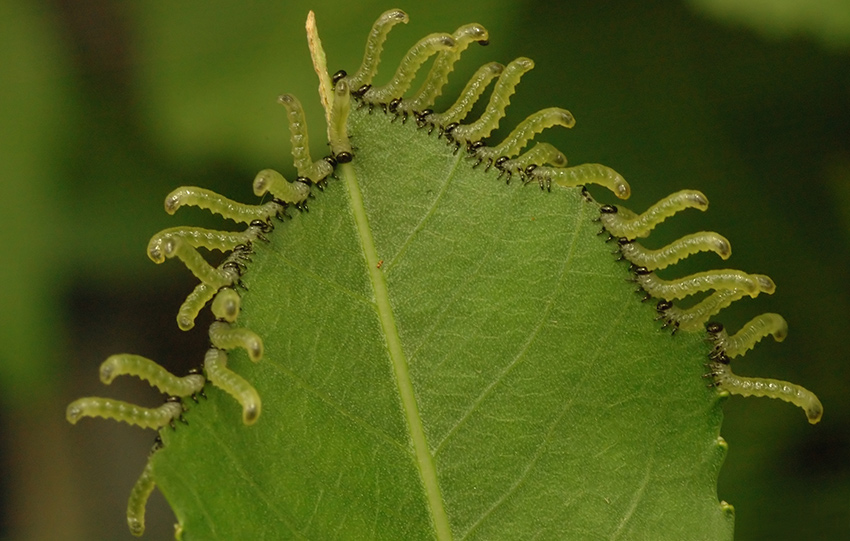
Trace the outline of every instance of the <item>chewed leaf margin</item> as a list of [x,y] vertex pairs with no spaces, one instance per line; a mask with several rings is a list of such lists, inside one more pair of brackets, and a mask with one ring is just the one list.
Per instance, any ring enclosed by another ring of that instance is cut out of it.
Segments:
[[[726,261],[731,255],[731,243],[718,233],[705,231],[687,235],[658,249],[646,248],[635,239],[649,237],[654,227],[684,209],[707,210],[709,200],[699,191],[685,190],[669,195],[639,215],[620,205],[600,204],[584,189],[589,183],[605,187],[620,199],[628,199],[632,188],[618,172],[602,164],[567,165],[567,157],[549,142],[536,142],[536,136],[551,127],[573,128],[576,120],[568,110],[557,107],[544,108],[523,120],[498,144],[485,141],[499,125],[523,75],[534,67],[532,59],[518,58],[505,65],[495,62],[483,65],[474,73],[454,103],[443,112],[432,109],[463,51],[475,42],[486,46],[490,34],[480,24],[468,24],[451,33],[434,33],[418,41],[405,55],[388,83],[373,87],[385,40],[394,25],[409,21],[405,12],[394,8],[381,15],[369,34],[361,66],[351,76],[341,69],[330,78],[332,89],[326,104],[330,154],[314,161],[310,155],[307,125],[300,101],[291,94],[282,94],[277,101],[286,108],[296,180],[290,182],[271,168],[259,171],[252,184],[254,194],[270,200],[256,204],[239,203],[200,187],[179,187],[165,197],[165,211],[172,215],[182,206],[196,206],[248,227],[241,231],[220,231],[187,226],[164,229],[151,238],[146,252],[157,265],[173,258],[181,260],[200,282],[177,311],[179,329],[191,330],[200,311],[209,303],[216,320],[209,328],[210,347],[205,353],[202,368],[182,377],[172,375],[152,360],[129,354],[114,355],[101,364],[101,379],[106,385],[119,375],[137,376],[169,396],[159,408],[147,408],[107,398],[84,397],[69,404],[66,415],[71,424],[83,417],[104,417],[159,430],[169,426],[173,431],[190,405],[184,397],[199,405],[207,381],[229,394],[241,406],[244,425],[256,424],[262,413],[262,398],[250,382],[226,366],[230,349],[243,348],[254,363],[263,360],[263,339],[250,329],[234,326],[241,309],[242,275],[250,269],[251,257],[275,232],[275,219],[284,229],[290,207],[306,213],[314,186],[323,192],[337,165],[357,159],[346,130],[351,105],[386,114],[389,122],[414,120],[422,135],[443,138],[455,153],[465,150],[471,168],[481,167],[497,180],[536,183],[543,190],[557,188],[581,191],[585,202],[597,210],[601,240],[616,246],[614,259],[628,263],[642,301],[657,300],[657,319],[672,332],[706,332],[711,344],[705,377],[719,390],[718,398],[731,394],[779,398],[804,408],[811,424],[819,421],[824,409],[814,394],[799,386],[775,380],[737,376],[731,372],[730,359],[742,355],[768,334],[781,342],[788,326],[779,314],[761,314],[732,336],[710,318],[738,299],[776,291],[770,277],[731,269],[711,270],[672,280],[663,280],[654,273],[698,252],[713,252]],[[131,492],[127,509],[128,526],[133,535],[143,535],[146,500],[156,485],[150,459]],[[477,119],[465,123],[467,116],[495,80],[487,105]],[[212,267],[197,249],[201,248],[228,254],[220,265]],[[433,57],[430,69],[419,89],[407,95],[419,71]],[[689,307],[674,302],[705,291],[713,292]],[[151,455],[163,447],[157,435]],[[716,446],[725,450],[725,442],[719,437]]]

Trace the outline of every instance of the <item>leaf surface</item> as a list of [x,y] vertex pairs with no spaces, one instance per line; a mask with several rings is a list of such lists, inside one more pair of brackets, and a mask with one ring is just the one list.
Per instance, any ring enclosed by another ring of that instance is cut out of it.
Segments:
[[597,233],[598,204],[585,200],[579,189],[555,189],[550,193],[497,179],[497,172],[477,168],[435,135],[365,109],[353,112],[348,125],[356,155],[303,212],[277,226],[268,245],[258,245],[244,280],[243,307],[238,323],[263,336],[266,357],[255,365],[241,351],[231,353],[230,367],[256,386],[263,400],[262,416],[254,426],[242,425],[239,405],[215,387],[185,414],[189,426],[163,432],[165,448],[152,457],[157,484],[175,509],[185,539],[678,539],[731,539],[732,511],[716,501],[716,478],[726,450],[718,436],[722,416],[717,393],[705,385],[703,333],[661,333],[652,305],[640,302],[627,265],[611,254],[614,246]]

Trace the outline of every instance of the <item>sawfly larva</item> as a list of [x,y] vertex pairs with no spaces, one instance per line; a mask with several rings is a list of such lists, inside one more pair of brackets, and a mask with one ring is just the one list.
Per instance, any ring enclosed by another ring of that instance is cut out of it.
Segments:
[[658,270],[666,268],[691,255],[701,252],[714,252],[724,260],[728,259],[731,255],[731,245],[725,237],[713,232],[698,232],[681,238],[662,248],[654,250],[646,248],[637,243],[622,238],[619,244],[619,250],[623,258],[637,266],[644,267],[650,270]]
[[304,202],[310,194],[310,188],[308,184],[297,180],[293,182],[289,182],[279,173],[271,169],[264,169],[257,174],[253,182],[253,190],[256,196],[261,196],[267,193],[271,193],[274,198],[285,203],[291,203],[297,205]]
[[714,342],[715,354],[723,354],[730,358],[742,355],[755,346],[759,341],[767,336],[772,335],[777,342],[781,342],[786,338],[788,330],[787,322],[781,315],[774,313],[764,313],[747,322],[736,334],[730,337],[721,324],[717,323],[710,324],[708,328],[710,341]]
[[160,231],[151,238],[148,245],[148,254],[150,259],[158,264],[164,262],[165,258],[163,247],[171,238],[179,238],[189,245],[196,248],[201,247],[210,250],[217,250],[222,252],[231,251],[237,246],[250,244],[255,237],[250,229],[242,232],[232,232],[212,230],[195,227],[181,226]]
[[162,243],[162,253],[166,258],[170,259],[177,256],[195,276],[203,283],[208,285],[216,290],[220,288],[233,283],[237,278],[231,270],[226,268],[215,268],[210,265],[196,249],[179,237],[170,237]]
[[733,373],[728,363],[716,361],[709,364],[711,371],[707,376],[714,378],[716,387],[733,395],[776,398],[796,405],[805,411],[809,423],[814,424],[819,422],[823,413],[823,407],[816,395],[801,386],[780,380],[739,376]]
[[436,33],[425,37],[415,44],[403,58],[391,80],[386,84],[379,87],[374,86],[367,90],[363,96],[364,101],[368,103],[375,103],[388,104],[392,99],[400,97],[408,90],[422,64],[432,56],[441,51],[453,48],[455,43],[451,35],[444,33]]
[[218,291],[213,300],[211,308],[215,317],[224,321],[233,322],[238,318],[241,307],[241,298],[235,290],[229,287],[225,287]]
[[568,110],[556,107],[551,107],[534,112],[519,124],[515,128],[501,143],[493,147],[482,147],[476,150],[474,154],[480,161],[487,160],[491,162],[495,159],[502,156],[512,157],[518,155],[523,148],[538,134],[549,127],[560,126],[567,128],[572,128],[576,122],[573,116]]
[[204,283],[200,283],[187,297],[178,310],[177,320],[178,326],[181,330],[187,331],[194,327],[194,322],[201,310],[214,296],[217,290],[208,284]]
[[659,278],[653,273],[640,266],[636,271],[636,280],[647,293],[654,297],[669,300],[680,299],[704,291],[712,290],[716,291],[720,290],[741,289],[753,299],[761,293],[772,294],[775,290],[775,285],[771,279],[764,275],[749,274],[742,271],[731,269],[725,269],[706,271],[673,280],[666,280]]
[[138,537],[143,535],[145,528],[145,514],[147,501],[155,487],[152,464],[149,459],[144,469],[131,490],[127,505],[127,522],[131,534]]
[[629,240],[641,237],[646,237],[653,228],[681,210],[693,207],[704,212],[708,207],[708,201],[704,194],[695,190],[682,190],[664,198],[639,215],[623,207],[604,205],[600,208],[601,214],[600,218],[603,225],[608,232],[615,237],[623,237]]
[[407,23],[409,19],[407,14],[399,9],[392,9],[383,13],[373,25],[366,43],[363,60],[359,69],[349,77],[349,83],[353,89],[359,89],[364,85],[370,85],[377,71],[384,43],[389,32],[393,26],[399,23]]
[[229,199],[210,190],[196,187],[180,187],[168,194],[165,200],[165,209],[167,213],[173,215],[181,206],[194,206],[205,209],[239,223],[244,223],[248,224],[256,220],[267,220],[282,211],[278,203],[270,202],[260,205],[252,205],[240,203]]
[[243,378],[227,367],[227,355],[225,351],[211,347],[205,354],[204,369],[210,382],[232,396],[243,407],[243,421],[247,426],[256,422],[261,412],[261,399],[255,388]]
[[263,343],[261,338],[254,332],[244,328],[232,327],[229,323],[223,322],[213,322],[209,328],[209,335],[211,342],[216,348],[228,350],[238,347],[245,349],[252,361],[257,362],[263,357]]
[[496,62],[492,62],[482,66],[474,73],[457,99],[455,103],[444,112],[440,113],[435,113],[429,109],[424,110],[416,115],[418,125],[422,127],[429,125],[429,135],[435,126],[439,126],[441,133],[444,127],[462,121],[481,97],[492,80],[500,75],[504,70],[504,66]]
[[303,179],[308,179],[314,183],[318,183],[332,173],[333,167],[324,159],[313,162],[309,147],[309,137],[304,110],[299,100],[293,94],[284,94],[278,97],[278,102],[287,109],[288,120],[294,165],[298,172],[298,176]]
[[602,186],[610,190],[620,199],[627,199],[631,194],[630,186],[624,178],[614,170],[604,165],[592,163],[563,168],[546,166],[536,167],[526,173],[526,182],[537,181],[542,189],[548,189],[551,184],[563,187],[575,187],[593,184]]
[[176,376],[155,362],[142,356],[129,354],[117,354],[109,357],[100,365],[100,379],[105,384],[111,384],[115,377],[122,375],[129,375],[138,377],[148,382],[165,394],[172,396],[185,397],[199,392],[203,389],[205,380],[200,374],[192,374],[182,377]]
[[490,135],[498,126],[500,121],[505,115],[505,111],[516,88],[522,76],[534,67],[534,63],[530,58],[520,57],[509,63],[504,69],[496,83],[487,106],[479,119],[469,124],[453,126],[452,124],[445,126],[445,132],[450,139],[458,145],[480,140]]
[[66,419],[72,424],[76,424],[82,417],[98,417],[120,421],[144,428],[159,429],[174,422],[173,420],[180,417],[183,411],[183,407],[179,400],[170,400],[156,408],[147,408],[119,400],[99,397],[85,397],[76,400],[69,404],[66,411]]
[[659,319],[664,319],[668,324],[685,331],[694,331],[701,330],[710,317],[716,314],[736,301],[749,294],[743,289],[732,288],[714,292],[698,303],[688,308],[683,308],[675,305],[669,301],[662,301],[658,303]]
[[353,156],[351,147],[347,132],[347,122],[350,112],[351,99],[349,91],[349,83],[344,79],[338,81],[334,88],[334,100],[331,110],[329,130],[329,142],[332,154],[338,163],[347,163],[351,161]]

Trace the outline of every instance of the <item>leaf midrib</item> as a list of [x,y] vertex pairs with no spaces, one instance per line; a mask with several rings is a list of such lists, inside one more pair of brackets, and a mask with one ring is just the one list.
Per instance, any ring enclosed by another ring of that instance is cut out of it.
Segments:
[[343,164],[340,168],[341,176],[349,195],[349,201],[355,222],[357,232],[366,261],[367,270],[375,297],[375,303],[391,361],[398,390],[414,449],[414,454],[425,493],[429,511],[433,522],[437,539],[441,541],[450,541],[452,537],[449,523],[439,485],[434,460],[427,443],[409,371],[408,363],[403,349],[390,302],[388,289],[384,274],[379,267],[379,260],[368,218],[354,168],[349,164]]

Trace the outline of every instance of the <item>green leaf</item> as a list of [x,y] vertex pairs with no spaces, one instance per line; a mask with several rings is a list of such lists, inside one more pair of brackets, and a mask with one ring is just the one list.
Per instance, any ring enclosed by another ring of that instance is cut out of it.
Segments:
[[354,113],[348,126],[357,154],[303,212],[276,227],[269,245],[258,245],[246,276],[240,325],[253,329],[265,339],[265,359],[254,365],[241,351],[231,353],[230,367],[256,386],[263,400],[262,416],[254,426],[243,426],[239,404],[214,386],[186,415],[189,426],[163,432],[164,449],[152,457],[157,484],[174,508],[186,539],[309,538],[449,539],[515,539],[534,538],[729,539],[732,533],[732,511],[716,501],[716,480],[726,447],[718,437],[721,416],[717,392],[705,386],[703,362],[708,349],[702,333],[661,333],[653,306],[640,302],[626,264],[617,261],[596,222],[598,204],[586,201],[577,187],[543,192],[535,187],[496,180],[497,172],[476,168],[435,134],[363,110]]

